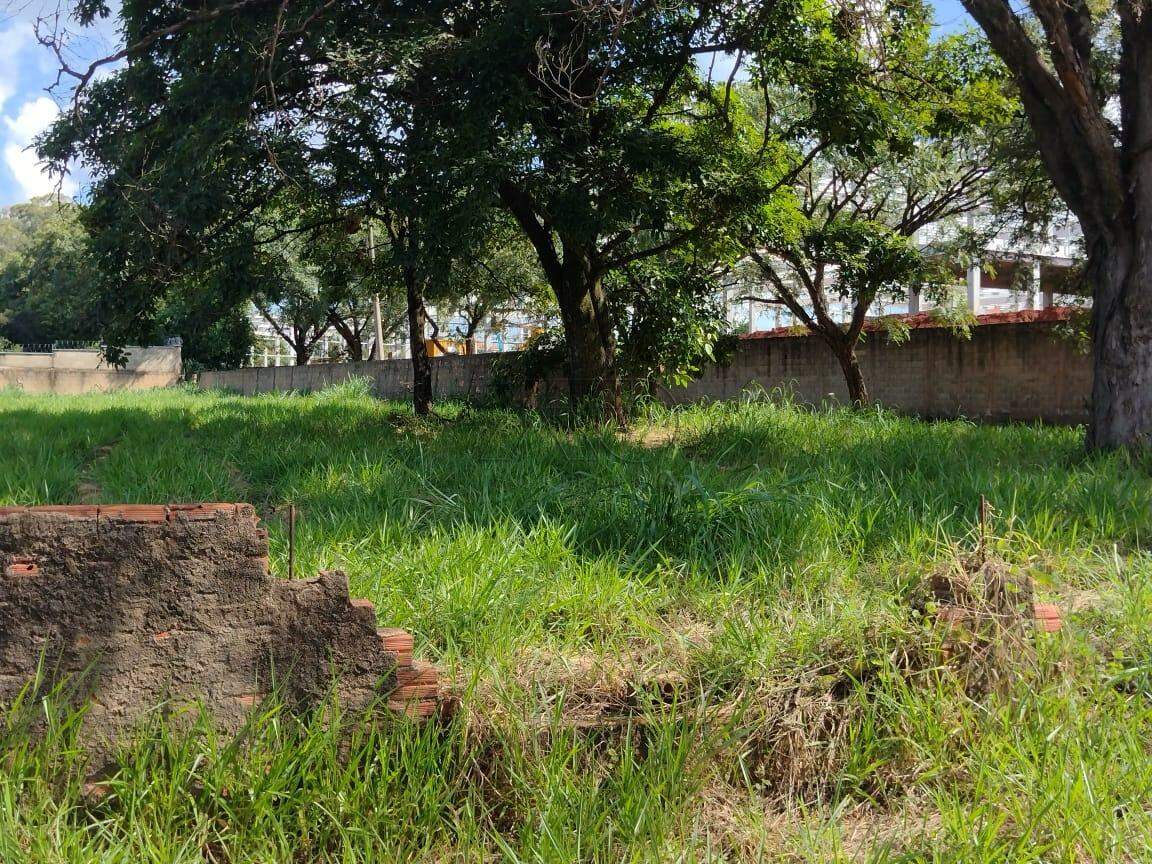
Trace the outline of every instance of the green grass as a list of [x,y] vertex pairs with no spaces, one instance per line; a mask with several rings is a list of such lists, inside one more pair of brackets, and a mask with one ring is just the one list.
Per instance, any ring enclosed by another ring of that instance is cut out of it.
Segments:
[[[422,726],[325,715],[298,719],[270,707],[241,744],[153,727],[125,752],[103,798],[84,797],[82,762],[73,745],[75,718],[41,705],[60,724],[44,739],[30,740],[18,710],[0,728],[0,862],[688,861],[1065,862],[1152,860],[1152,557],[1152,483],[1145,469],[1122,457],[1086,458],[1078,430],[921,423],[884,413],[807,412],[765,401],[647,414],[632,435],[558,428],[530,416],[446,407],[447,422],[418,423],[404,406],[374,401],[347,387],[314,396],[242,398],[185,391],[64,398],[0,394],[0,503],[252,500],[271,527],[274,570],[288,569],[283,504],[299,507],[298,570],[346,569],[355,595],[375,600],[381,623],[414,631],[418,654],[441,665],[461,703],[454,720]],[[980,494],[993,506],[989,548],[1066,611],[1067,627],[1008,659],[1004,686],[976,693],[938,651],[940,637],[915,611],[925,578],[972,547]]]

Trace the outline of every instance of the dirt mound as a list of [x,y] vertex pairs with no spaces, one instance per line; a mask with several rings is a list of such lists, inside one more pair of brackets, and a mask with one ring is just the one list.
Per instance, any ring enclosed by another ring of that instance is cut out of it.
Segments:
[[250,505],[242,504],[0,507],[0,707],[62,686],[74,701],[88,705],[82,732],[85,744],[99,753],[152,712],[198,703],[210,712],[225,731],[238,731],[250,711],[273,689],[294,708],[305,708],[335,694],[344,706],[357,710],[387,698],[389,707],[424,716],[435,708],[436,676],[433,668],[412,663],[412,638],[401,630],[377,630],[373,604],[350,598],[344,573],[326,571],[306,580],[284,581],[269,574],[268,537]]
[[1034,602],[1034,586],[1027,574],[1015,570],[1001,560],[980,552],[959,557],[929,576],[914,603],[920,610],[933,616],[942,639],[941,647],[947,664],[963,677],[970,692],[975,695],[1006,686],[1035,665],[1035,632],[1058,632],[1063,626],[1062,611],[1057,605]]

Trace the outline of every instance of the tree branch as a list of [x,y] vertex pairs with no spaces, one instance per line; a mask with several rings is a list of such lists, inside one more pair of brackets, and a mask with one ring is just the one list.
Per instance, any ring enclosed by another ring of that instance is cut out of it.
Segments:
[[1074,37],[1058,21],[1067,7],[1066,0],[1029,0],[1049,37],[1054,71],[1046,65],[1025,26],[1007,0],[961,0],[987,35],[992,47],[1016,78],[1024,106],[1037,133],[1037,142],[1052,179],[1067,204],[1078,215],[1086,231],[1098,235],[1108,232],[1124,201],[1123,172],[1109,125],[1095,96],[1089,69],[1076,59],[1083,46],[1083,35],[1078,28]]
[[48,20],[47,16],[38,18],[35,27],[37,42],[53,51],[58,63],[57,79],[53,87],[57,86],[64,75],[75,79],[77,83],[73,95],[73,104],[77,105],[80,94],[100,68],[113,64],[144,51],[161,39],[176,35],[194,26],[214,21],[234,12],[276,4],[282,0],[237,0],[231,3],[193,13],[170,25],[151,32],[135,42],[112,54],[96,59],[82,70],[72,68],[63,55],[63,46],[56,32],[46,32],[44,26]]

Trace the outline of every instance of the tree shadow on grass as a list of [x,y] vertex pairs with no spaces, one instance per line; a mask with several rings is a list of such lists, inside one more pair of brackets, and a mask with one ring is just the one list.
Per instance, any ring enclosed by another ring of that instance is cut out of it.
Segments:
[[[715,572],[750,564],[779,567],[817,558],[867,556],[907,546],[926,534],[960,538],[972,528],[980,494],[1044,542],[1137,544],[1148,533],[1152,483],[1117,458],[1076,460],[1077,432],[1029,427],[978,427],[964,423],[920,423],[887,415],[821,414],[758,405],[721,412],[677,443],[648,447],[608,432],[566,432],[500,411],[467,413],[453,423],[421,423],[395,404],[321,396],[305,398],[227,398],[139,399],[139,409],[121,398],[105,406],[95,397],[76,410],[20,408],[0,412],[0,458],[10,504],[74,502],[85,474],[106,503],[247,499],[265,510],[293,501],[321,537],[351,541],[387,525],[410,525],[413,542],[424,532],[514,524],[529,533],[544,523],[561,530],[574,551],[585,556],[611,556],[626,567],[657,562]],[[93,448],[110,442],[112,450],[93,461]]]
[[881,411],[812,411],[761,404],[737,409],[721,407],[686,449],[691,457],[737,473],[751,472],[763,477],[812,478],[808,491],[824,485],[823,510],[842,528],[844,537],[865,554],[908,541],[917,532],[937,533],[944,539],[959,539],[975,530],[982,495],[991,506],[993,532],[1024,534],[1034,545],[1054,552],[1117,544],[1130,550],[1142,547],[1152,529],[1152,479],[1125,454],[1086,455],[1082,429],[1019,424],[982,425],[964,421],[922,421]]
[[[924,424],[895,418],[748,408],[686,415],[679,437],[652,447],[609,433],[562,431],[510,413],[468,412],[450,423],[421,423],[396,404],[327,396],[241,398],[169,394],[152,397],[78,400],[48,412],[21,403],[0,412],[0,471],[22,479],[5,503],[66,503],[77,500],[82,480],[98,488],[98,501],[136,503],[249,500],[261,510],[270,529],[274,571],[287,575],[287,533],[281,506],[293,502],[299,509],[296,576],[335,566],[348,571],[355,595],[375,600],[381,622],[414,631],[423,652],[472,664],[507,663],[523,648],[600,642],[627,651],[637,633],[659,642],[655,627],[675,629],[686,614],[704,616],[712,627],[764,603],[754,620],[774,621],[770,608],[781,601],[866,607],[876,598],[891,597],[901,575],[870,564],[883,561],[918,565],[939,552],[938,543],[969,534],[982,493],[1036,543],[1083,551],[1115,542],[1135,546],[1147,533],[1151,483],[1117,459],[1077,459],[1078,438],[1074,430],[986,429],[964,424]],[[36,465],[54,465],[51,483],[37,486]],[[109,443],[112,448],[95,460],[92,451]]]

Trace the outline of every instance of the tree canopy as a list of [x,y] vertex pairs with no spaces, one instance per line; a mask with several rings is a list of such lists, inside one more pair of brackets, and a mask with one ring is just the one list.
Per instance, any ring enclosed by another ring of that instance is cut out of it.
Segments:
[[[405,310],[413,359],[417,410],[428,411],[432,385],[424,344],[431,306],[463,315],[467,341],[493,309],[546,288],[559,320],[572,397],[597,397],[609,414],[620,414],[619,365],[676,380],[710,356],[726,325],[715,299],[722,281],[742,259],[755,261],[772,297],[828,342],[842,364],[855,402],[868,398],[853,353],[875,299],[934,284],[939,266],[917,251],[917,231],[995,205],[1024,224],[1043,220],[1051,208],[1049,188],[1030,160],[1035,143],[1003,67],[969,36],[933,39],[925,0],[857,4],[831,0],[681,1],[657,4],[590,0],[394,1],[384,4],[236,0],[198,7],[129,1],[118,8],[125,48],[84,68],[61,67],[74,101],[39,146],[58,168],[81,159],[92,173],[91,205],[83,211],[108,339],[140,338],[174,296],[213,295],[198,306],[211,317],[254,299],[271,317],[300,317],[290,339],[302,362],[319,336],[334,327],[353,358],[363,356],[368,296],[378,292]],[[82,26],[114,13],[99,0],[82,0],[73,8]],[[379,229],[381,261],[361,255],[365,225]],[[851,309],[839,322],[826,309],[831,294]],[[1024,82],[1024,108],[1033,120],[1037,102]],[[972,0],[987,16],[999,0]],[[496,256],[499,278],[483,262]]]
[[61,202],[50,196],[11,206],[0,223],[0,332],[7,341],[22,344],[47,344],[59,341],[88,341],[100,338],[101,323],[91,278],[92,265],[87,248],[87,238],[79,220],[80,207],[71,202]]
[[[86,216],[114,330],[127,335],[144,325],[167,286],[187,272],[252,272],[253,250],[287,228],[268,218],[268,203],[287,193],[309,202],[300,212],[316,225],[342,222],[352,214],[402,228],[412,297],[418,301],[481,241],[493,207],[506,211],[533,250],[563,322],[572,395],[603,394],[609,407],[619,401],[615,351],[623,305],[610,296],[622,284],[632,292],[668,281],[627,276],[628,269],[679,251],[720,262],[737,254],[734,229],[785,197],[808,162],[795,143],[803,138],[824,140],[846,152],[864,152],[896,136],[889,96],[873,81],[867,19],[855,6],[788,0],[654,4],[514,0],[480,5],[450,0],[380,4],[279,3],[240,0],[191,12],[183,4],[125,2],[119,10],[127,47],[102,63],[64,73],[78,83],[74,103],[41,145],[58,166],[81,158],[93,172],[92,205]],[[803,95],[804,110],[788,124],[752,124],[734,86],[738,77]],[[77,7],[82,23],[111,13],[102,3],[84,2]],[[240,278],[219,289],[233,300],[250,289]]]
[[[876,302],[902,301],[910,292],[926,293],[945,305],[954,261],[974,256],[1008,225],[1017,235],[1044,228],[1053,211],[1050,185],[1037,179],[1019,103],[1003,66],[970,34],[933,39],[929,9],[894,4],[868,21],[871,84],[889,96],[884,118],[887,134],[861,147],[859,142],[840,143],[822,134],[802,131],[793,144],[806,165],[794,184],[789,206],[768,208],[748,228],[743,241],[768,289],[754,299],[785,307],[798,322],[825,340],[843,369],[852,402],[863,405],[869,394],[854,351]],[[816,96],[778,82],[763,82],[759,92],[752,88],[748,99],[758,122],[778,127],[782,136],[813,109],[808,102]],[[930,238],[919,237],[926,228],[933,232]]]

